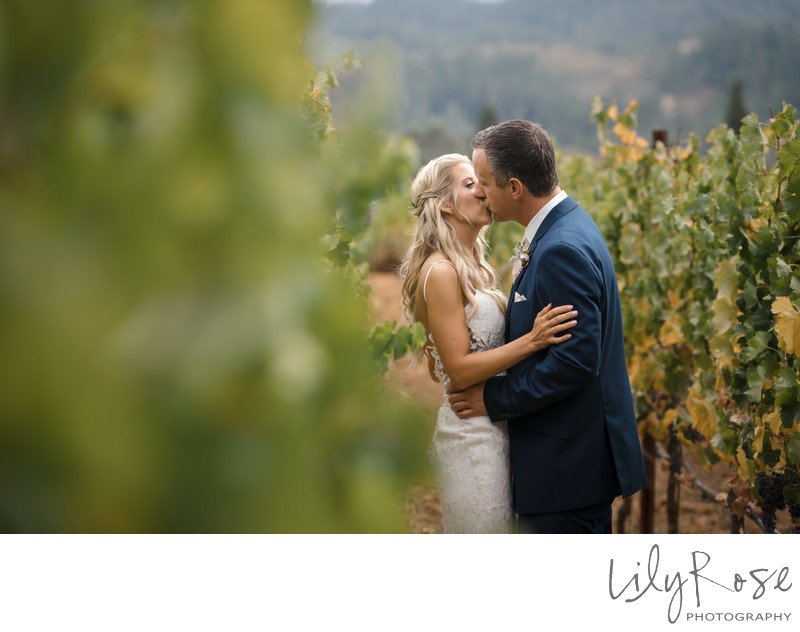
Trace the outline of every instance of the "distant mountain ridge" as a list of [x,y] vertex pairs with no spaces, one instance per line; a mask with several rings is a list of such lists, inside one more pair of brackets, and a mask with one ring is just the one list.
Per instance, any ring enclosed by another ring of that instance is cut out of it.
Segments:
[[[743,81],[745,107],[765,118],[785,100],[800,107],[800,19],[797,0],[761,0],[756,8],[750,0],[511,0],[485,5],[464,0],[377,0],[371,5],[336,4],[320,7],[319,21],[313,32],[316,56],[329,59],[346,48],[353,48],[364,58],[368,73],[374,51],[394,51],[397,70],[395,128],[422,137],[433,131],[459,145],[471,134],[482,111],[491,108],[501,118],[523,117],[541,121],[556,137],[561,145],[591,151],[597,146],[593,128],[588,120],[589,100],[594,93],[609,101],[616,95],[622,105],[634,97],[640,102],[640,131],[647,136],[649,127],[669,128],[673,139],[692,130],[704,135],[724,119],[729,89],[735,79]],[[346,105],[351,87],[344,81],[338,100]]]

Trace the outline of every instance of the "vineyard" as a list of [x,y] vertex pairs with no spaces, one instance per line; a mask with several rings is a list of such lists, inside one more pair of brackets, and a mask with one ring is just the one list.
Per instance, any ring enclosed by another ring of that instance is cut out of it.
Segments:
[[[364,98],[348,118],[333,120],[330,97],[342,73],[360,65],[350,52],[334,68],[315,68],[303,55],[303,41],[314,10],[311,2],[117,2],[102,6],[11,0],[0,8],[3,95],[0,105],[0,384],[0,466],[0,530],[7,532],[348,532],[402,532],[406,491],[427,475],[426,445],[437,386],[399,380],[396,366],[424,343],[423,327],[370,312],[372,271],[389,269],[408,239],[408,186],[420,159],[415,143],[383,132],[380,99]],[[624,109],[594,100],[591,114],[598,128],[599,156],[560,156],[562,186],[596,218],[614,258],[623,302],[629,371],[653,488],[636,503],[619,506],[620,528],[652,530],[654,508],[667,504],[671,532],[690,508],[682,483],[727,512],[730,530],[798,531],[800,500],[800,140],[796,110],[788,104],[763,122],[749,114],[738,131],[721,126],[707,137],[653,143],[637,135],[636,103]],[[508,290],[511,252],[519,227],[503,223],[490,229],[491,260]]]
[[[778,532],[775,524],[800,533],[800,400],[799,396],[800,302],[800,145],[796,109],[786,104],[765,123],[751,113],[738,131],[721,126],[710,134],[704,145],[694,134],[669,146],[661,139],[649,141],[636,133],[636,102],[621,111],[616,104],[604,105],[597,97],[591,106],[599,137],[599,160],[580,156],[560,156],[562,187],[592,213],[605,236],[614,260],[623,302],[629,371],[650,483],[638,502],[639,531],[652,532],[655,505],[666,503],[668,532],[678,532],[681,483],[729,512],[728,530],[743,533],[745,519],[764,532]],[[508,258],[519,231],[512,225],[495,225],[491,232],[493,262],[508,286]],[[665,498],[655,498],[655,476],[666,476]],[[632,509],[630,500],[618,508],[621,527]],[[713,468],[717,475],[711,486],[698,474]],[[667,469],[658,475],[657,462]]]
[[614,258],[623,301],[629,370],[639,422],[648,461],[660,454],[669,460],[673,478],[682,472],[681,451],[688,450],[702,467],[724,462],[731,470],[728,488],[715,491],[733,513],[732,530],[737,532],[746,516],[756,521],[767,533],[775,530],[776,513],[785,509],[800,531],[800,407],[798,398],[800,277],[797,223],[800,219],[800,145],[795,108],[787,104],[764,124],[751,113],[738,131],[721,126],[710,134],[704,147],[695,135],[668,148],[661,140],[651,144],[636,133],[636,102],[620,113],[615,104],[606,107],[596,98],[591,111],[597,125],[602,163],[592,168],[585,160],[567,161],[563,185],[594,212]]

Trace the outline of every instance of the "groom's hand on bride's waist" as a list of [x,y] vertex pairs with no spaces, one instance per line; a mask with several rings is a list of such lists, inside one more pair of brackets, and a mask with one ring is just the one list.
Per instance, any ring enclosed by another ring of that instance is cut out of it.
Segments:
[[454,390],[448,393],[448,400],[451,408],[460,418],[465,419],[481,415],[488,414],[483,401],[484,381],[463,390]]

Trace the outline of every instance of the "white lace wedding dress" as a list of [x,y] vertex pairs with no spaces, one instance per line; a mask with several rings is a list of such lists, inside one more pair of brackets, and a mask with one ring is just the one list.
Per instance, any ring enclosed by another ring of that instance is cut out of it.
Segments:
[[[507,533],[511,531],[513,514],[511,492],[508,438],[505,422],[494,423],[485,415],[462,420],[451,409],[446,398],[451,382],[444,369],[432,336],[430,350],[435,362],[435,374],[442,384],[445,400],[438,413],[431,450],[443,519],[444,533]],[[504,316],[493,299],[486,293],[476,292],[476,306],[465,307],[473,354],[502,345],[504,336]]]

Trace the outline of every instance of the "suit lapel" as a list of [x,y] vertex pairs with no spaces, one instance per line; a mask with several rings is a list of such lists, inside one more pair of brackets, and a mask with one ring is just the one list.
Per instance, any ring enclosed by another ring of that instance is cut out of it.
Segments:
[[[505,318],[505,342],[509,343],[509,334],[510,314],[512,306],[514,302],[517,290],[526,271],[530,264],[530,258],[528,264],[521,268],[512,285],[510,292]],[[526,252],[530,255],[535,247],[535,240],[529,247]]]
[[529,250],[532,253],[538,243],[542,238],[557,221],[576,208],[578,208],[577,202],[568,195],[567,197],[551,210],[546,217],[537,231],[532,244]]

